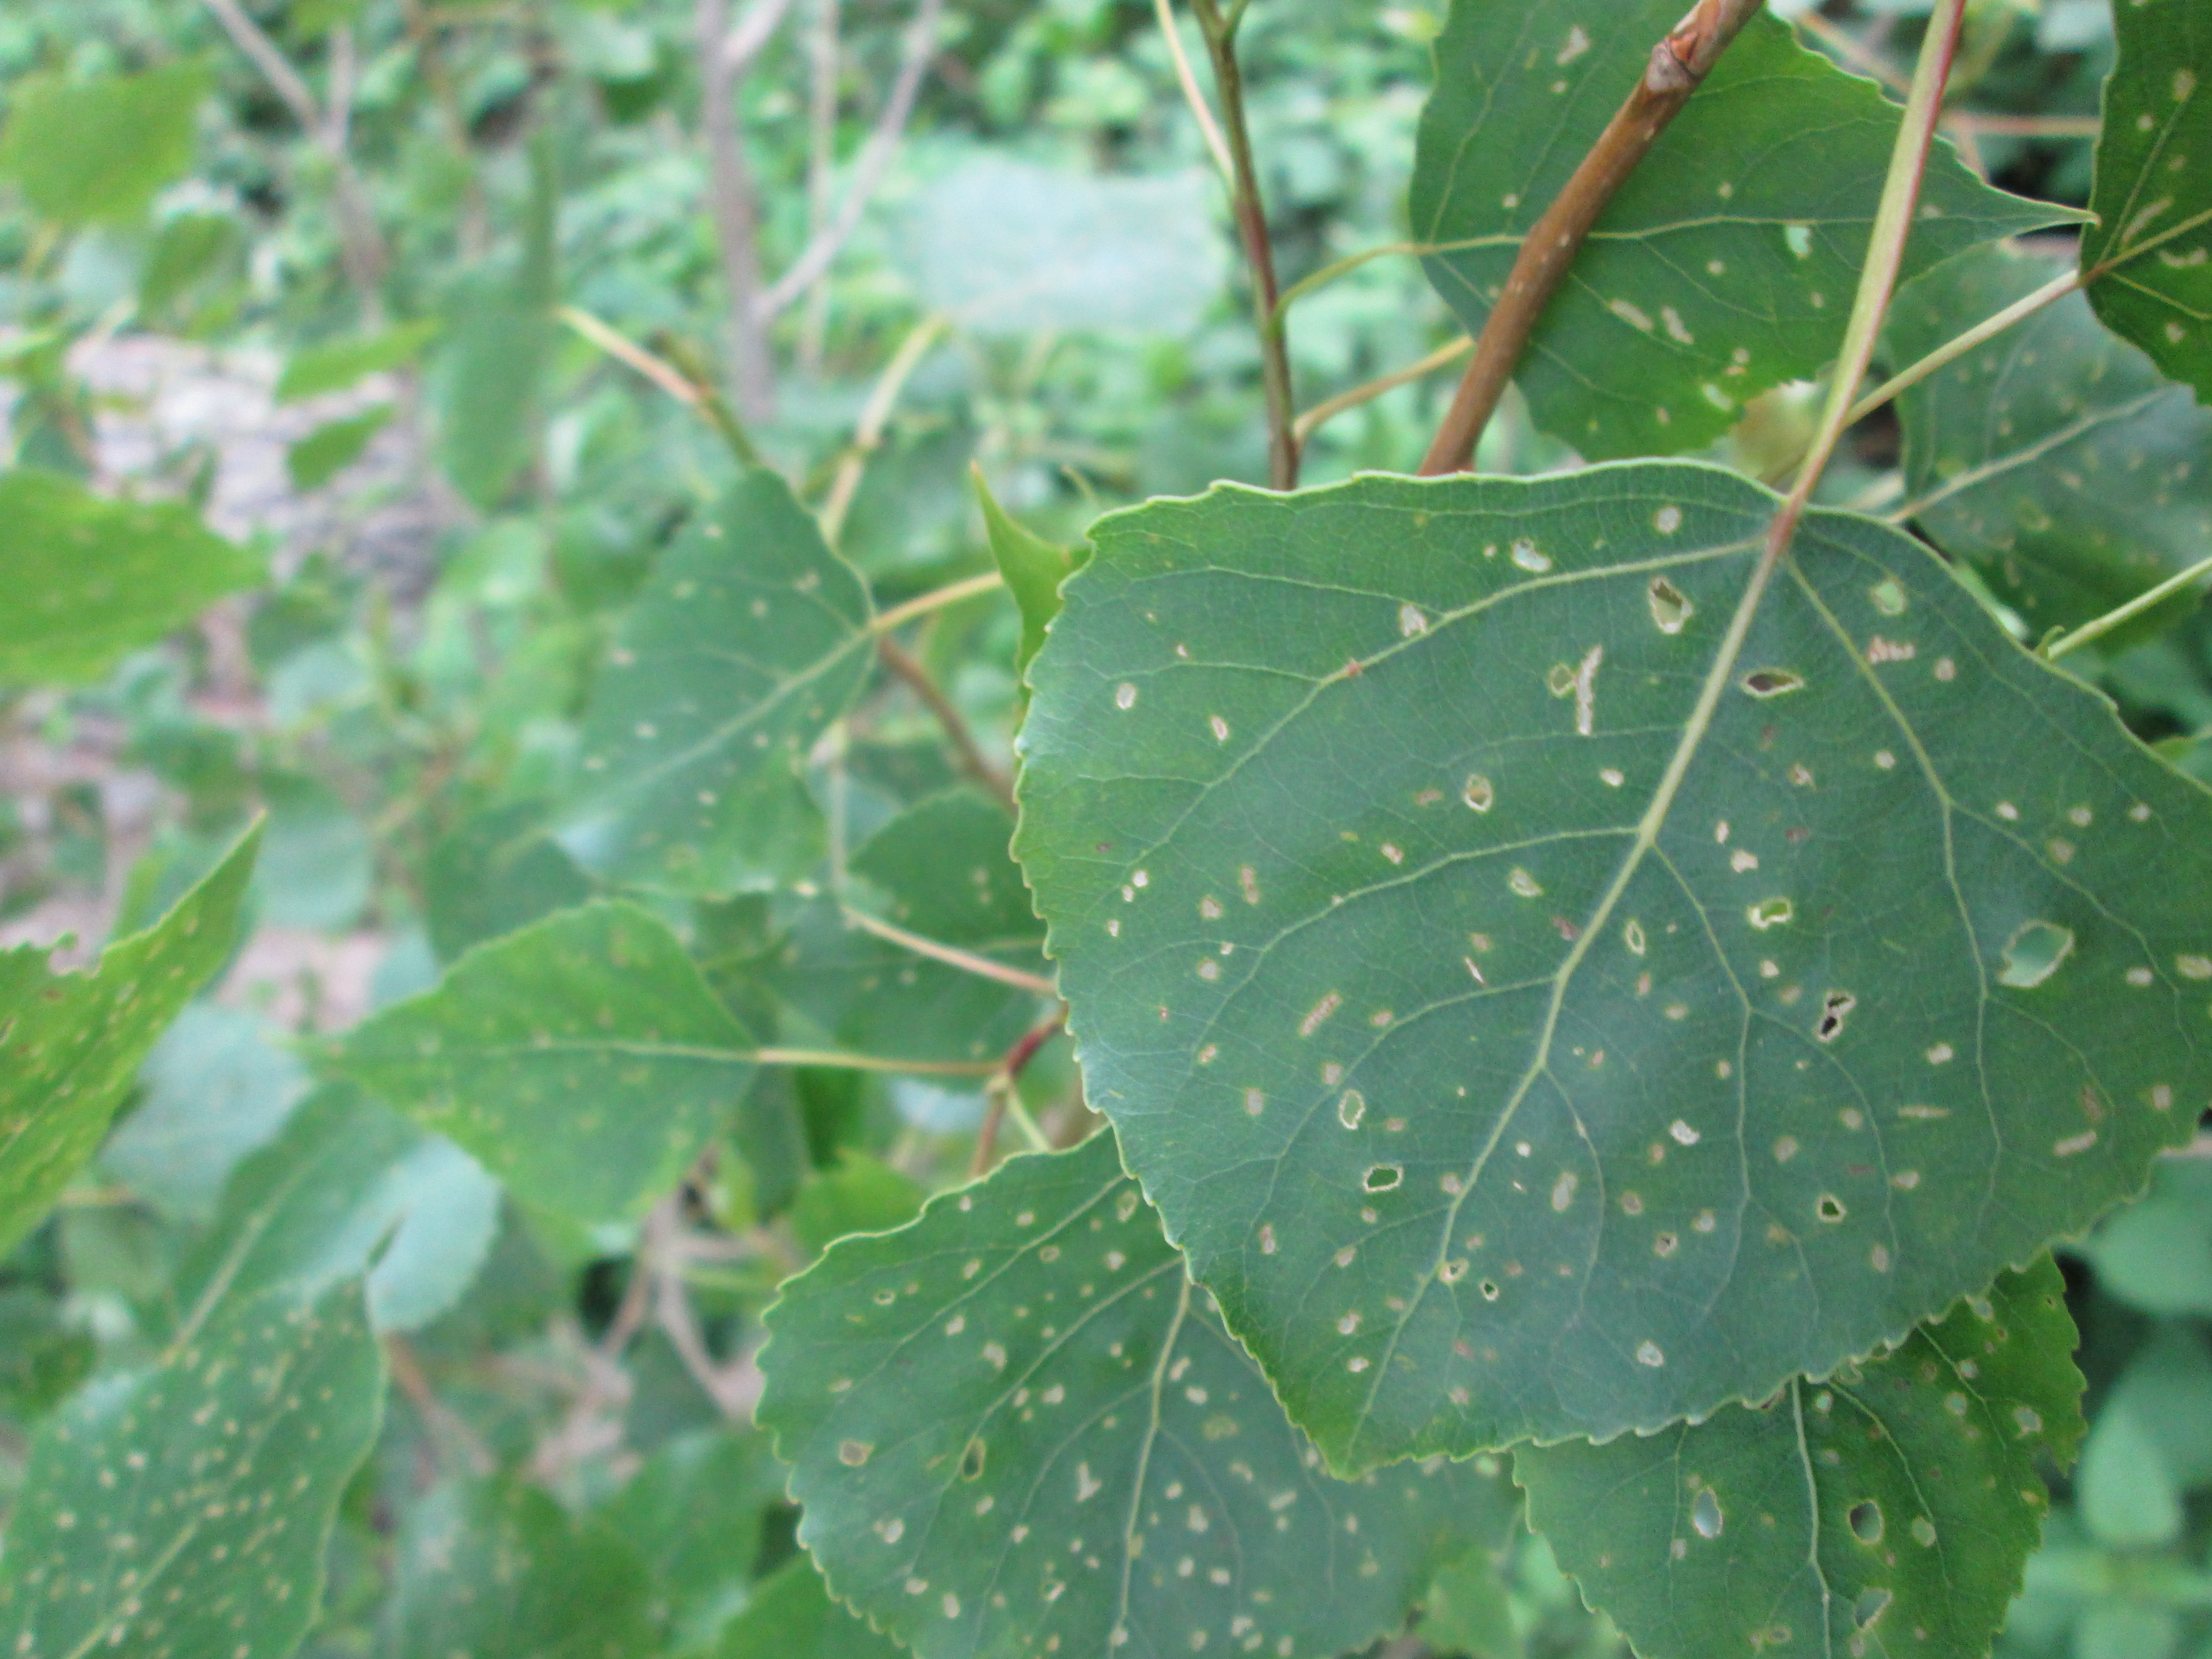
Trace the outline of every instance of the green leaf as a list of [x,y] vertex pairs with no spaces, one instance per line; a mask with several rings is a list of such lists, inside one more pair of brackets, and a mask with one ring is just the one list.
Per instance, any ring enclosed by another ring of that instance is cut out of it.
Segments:
[[910,1177],[877,1159],[847,1148],[835,1169],[813,1174],[800,1188],[791,1205],[791,1221],[795,1236],[810,1255],[818,1253],[839,1238],[850,1234],[888,1231],[912,1221],[922,1206],[923,1191]]
[[696,892],[726,892],[805,870],[821,854],[824,832],[803,779],[810,749],[857,694],[873,661],[868,598],[860,577],[827,547],[817,526],[777,474],[757,468],[740,478],[712,515],[693,525],[662,556],[645,594],[618,629],[592,698],[582,742],[587,788],[564,839],[584,863],[610,878]]
[[12,1245],[40,1218],[94,1152],[155,1042],[230,955],[259,838],[257,827],[158,922],[107,947],[91,974],[51,974],[42,948],[27,946],[0,953],[0,1250]]
[[374,374],[391,372],[412,362],[440,331],[436,319],[422,319],[395,325],[373,335],[331,340],[301,349],[288,360],[274,392],[279,404],[301,400],[345,389]]
[[368,829],[332,787],[315,778],[301,774],[267,773],[260,780],[260,792],[269,814],[265,845],[255,877],[262,920],[276,926],[335,932],[348,928],[357,920],[372,896],[375,871],[375,850]]
[[2107,1545],[2125,1548],[2168,1542],[2179,1537],[2184,1522],[2181,1494],[2212,1484],[2212,1358],[2202,1332],[2177,1321],[2159,1328],[2106,1396],[2088,1439],[2075,1486],[2078,1510],[2091,1534]]
[[358,460],[395,413],[392,404],[380,403],[356,415],[325,422],[290,446],[286,453],[286,468],[295,490],[304,492],[318,489]]
[[[675,1651],[709,1649],[724,1626],[751,1599],[750,1577],[761,1549],[763,1511],[781,1497],[782,1475],[759,1434],[718,1427],[680,1436],[658,1447],[618,1494],[599,1510],[599,1518],[645,1559]],[[783,1650],[766,1647],[757,1651],[783,1659]]]
[[2057,1269],[2046,1258],[1909,1336],[1895,1351],[1819,1382],[1795,1379],[1761,1407],[1729,1406],[1706,1420],[1597,1446],[1581,1442],[1515,1452],[1516,1476],[1528,1492],[1529,1515],[1592,1604],[1611,1615],[1644,1659],[1750,1659],[1775,1652],[1873,1652],[1976,1659],[1987,1653],[2039,1540],[2048,1501],[2039,1465],[2070,1463],[2083,1433],[2073,1328]]
[[2107,1219],[2082,1250],[2095,1268],[2100,1287],[2124,1303],[2154,1315],[2212,1316],[2212,1164],[2195,1158],[2160,1162],[2148,1194]]
[[397,1659],[635,1659],[656,1651],[647,1615],[650,1586],[645,1565],[623,1539],[599,1524],[572,1522],[550,1496],[532,1486],[494,1480],[447,1483],[435,1489],[410,1511],[401,1535],[385,1652]]
[[766,1580],[744,1613],[729,1626],[717,1651],[721,1659],[756,1659],[772,1655],[776,1659],[901,1659],[908,1651],[833,1601],[812,1561],[802,1553]]
[[923,1658],[1195,1651],[1199,1634],[1225,1650],[1334,1655],[1397,1627],[1439,1565],[1511,1510],[1504,1483],[1440,1461],[1339,1483],[1282,1414],[1265,1379],[1213,1315],[1103,1133],[1073,1152],[1014,1158],[984,1182],[933,1200],[919,1221],[895,1233],[839,1243],[769,1310],[758,1421],[774,1434],[804,1513],[799,1532],[838,1595]]
[[2155,1152],[2184,1139],[2212,1090],[2212,799],[2141,750],[2096,695],[2021,650],[1922,545],[1863,518],[1814,514],[1735,649],[1729,636],[1776,498],[1716,468],[1652,462],[1534,479],[1362,480],[1284,499],[1233,488],[1109,516],[1036,665],[1018,848],[1049,927],[1091,1102],[1115,1121],[1132,1169],[1297,1419],[1340,1467],[1662,1425],[1820,1374],[1905,1332],[2142,1187]]
[[[1875,88],[1795,44],[1785,23],[1756,15],[1606,209],[1516,372],[1536,425],[1593,458],[1684,452],[1720,437],[1758,392],[1820,372],[1839,349],[1900,113]],[[1597,15],[1559,3],[1503,6],[1460,0],[1436,46],[1437,83],[1421,124],[1410,207],[1415,236],[1430,244],[1462,244],[1428,257],[1431,280],[1470,331],[1480,329],[1528,229],[1547,208],[1646,69],[1650,52],[1680,19],[1676,0],[1625,0]],[[1931,159],[1905,268],[1908,276],[1981,241],[2053,222],[2063,211],[2007,197],[1978,182],[1943,144]]]
[[[2201,557],[2212,534],[2212,480],[2201,462],[2212,436],[2212,416],[2194,407],[2187,391],[2162,380],[2148,361],[2099,325],[2079,294],[2060,300],[1907,391],[1898,402],[1905,438],[1905,505],[1898,511],[1954,556],[1972,563],[2000,599],[2021,612],[2033,633],[2099,617]],[[1990,248],[1951,261],[1901,293],[1887,325],[1887,356],[1901,368],[1949,341],[1968,321],[1991,314],[2059,274],[2056,262]]]
[[191,1654],[238,1659],[285,1659],[315,1620],[332,1519],[343,1489],[375,1438],[382,1408],[383,1357],[364,1319],[358,1283],[343,1283],[311,1307],[282,1297],[228,1297],[185,1331],[157,1365],[140,1375],[94,1382],[39,1430],[0,1565],[0,1645],[11,1654],[113,1654],[130,1659]]
[[441,961],[451,962],[474,945],[502,936],[556,910],[582,903],[592,896],[595,885],[562,848],[543,832],[544,812],[538,803],[525,801],[490,809],[469,817],[433,845],[423,872],[425,920],[431,944]]
[[1073,566],[1070,550],[1041,538],[1008,514],[992,494],[979,465],[970,469],[975,489],[983,518],[990,551],[1016,602],[1022,622],[1022,634],[1016,660],[1017,678],[1025,675],[1029,665],[1042,645],[1049,625],[1060,609],[1059,585]]
[[244,1163],[223,1195],[222,1208],[179,1274],[179,1294],[188,1299],[220,1282],[239,1293],[286,1288],[302,1304],[315,1301],[337,1282],[366,1276],[368,1316],[378,1331],[416,1329],[445,1311],[466,1291],[490,1248],[498,1221],[500,1188],[467,1154],[349,1087],[322,1089],[304,1103],[276,1141]]
[[465,954],[432,990],[381,1012],[323,1048],[327,1070],[358,1083],[474,1155],[524,1202],[585,1224],[635,1217],[671,1188],[747,1087],[754,1071],[750,1036],[715,998],[672,933],[650,913],[627,902],[599,902],[558,915]]
[[87,683],[100,679],[127,653],[154,642],[189,621],[216,599],[260,580],[260,558],[209,532],[184,503],[111,501],[57,474],[24,469],[0,475],[0,588],[17,597],[0,611],[0,684]]
[[261,1018],[246,1010],[203,1003],[186,1007],[149,1054],[143,1070],[144,1095],[100,1151],[100,1166],[167,1215],[204,1222],[211,1217],[231,1172],[246,1156],[276,1136],[308,1087],[305,1067],[295,1055],[274,1045]]
[[1425,1600],[1419,1632],[1423,1645],[1431,1653],[1467,1655],[1474,1659],[1522,1659],[1525,1650],[1513,1619],[1510,1596],[1495,1549],[1481,1547],[1446,1565],[1437,1575]]
[[2166,374],[2194,387],[2200,400],[2212,402],[2212,269],[2206,261],[2212,238],[2212,186],[2206,184],[2205,157],[2212,152],[2212,20],[2194,0],[2130,0],[2112,8],[2119,57],[2106,86],[2091,209],[2098,222],[2084,228],[2080,257],[2085,276],[2112,264],[2087,289],[2097,313],[2115,331],[2148,352]]
[[29,76],[10,87],[9,122],[0,136],[0,174],[14,179],[40,216],[66,225],[136,219],[161,188],[191,171],[198,110],[208,90],[209,75],[198,64],[179,64],[143,73],[72,82],[62,75]]

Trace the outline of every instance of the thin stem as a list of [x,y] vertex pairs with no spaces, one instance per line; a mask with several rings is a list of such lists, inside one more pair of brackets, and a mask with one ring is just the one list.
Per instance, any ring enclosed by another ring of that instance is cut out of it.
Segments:
[[[759,252],[757,193],[743,145],[735,100],[750,62],[729,50],[732,38],[729,0],[697,0],[694,33],[702,66],[701,131],[708,160],[708,201],[726,293],[729,362],[738,406],[749,420],[764,420],[772,410],[774,394],[774,367],[758,301],[763,282]],[[762,9],[781,16],[777,0],[765,0]]]
[[1411,364],[1333,397],[1298,416],[1293,428],[1299,445],[1303,447],[1320,428],[1337,415],[1371,401],[1400,386],[1424,378],[1454,362],[1474,348],[1473,337],[1463,335]]
[[1176,28],[1170,0],[1154,0],[1156,15],[1182,91],[1225,184],[1235,189],[1235,167],[1225,139],[1203,94]]
[[1056,1012],[1027,1033],[1009,1050],[987,1090],[987,1106],[970,1165],[970,1177],[979,1177],[988,1171],[994,1158],[998,1134],[1004,1119],[1012,1115],[1034,1152],[1053,1151],[1052,1146],[1019,1098],[1018,1079],[1038,1052],[1065,1029],[1067,1011],[1063,1005]]
[[1927,355],[1854,404],[1844,419],[1847,427],[2020,321],[2081,288],[2084,277],[2079,270],[2069,270]]
[[949,326],[944,317],[927,316],[909,332],[882,373],[862,409],[853,443],[841,460],[820,517],[823,536],[835,544],[869,459],[880,445],[884,430],[909,377]]
[[658,339],[663,354],[695,389],[697,408],[743,466],[758,466],[766,465],[744,427],[715,386],[709,371],[687,344],[672,335],[663,334]]
[[1476,341],[1475,351],[1449,412],[1419,471],[1425,476],[1438,476],[1470,468],[1478,442],[1550,301],[1569,272],[1590,228],[1763,0],[1702,0],[1674,32],[1655,46],[1637,85],[1559,194],[1528,233],[1498,300]]
[[1270,486],[1284,491],[1296,489],[1299,467],[1286,331],[1277,325],[1279,294],[1263,198],[1250,139],[1240,68],[1235,52],[1235,27],[1242,9],[1225,19],[1215,0],[1192,0],[1193,9],[1210,52],[1232,166],[1232,206],[1251,271],[1255,322],[1259,335],[1269,437]]
[[887,633],[878,633],[878,651],[886,666],[914,692],[933,714],[952,747],[958,769],[1012,811],[1016,809],[1012,785],[987,759],[963,717],[921,663],[904,649]]
[[869,632],[884,635],[921,617],[987,593],[1004,586],[1004,577],[994,571],[963,580],[910,599],[878,614],[869,624]]
[[865,931],[909,951],[979,976],[1043,996],[1057,996],[1057,987],[1051,980],[1006,965],[989,957],[916,934],[847,904],[840,908],[846,920]]
[[652,381],[656,386],[695,411],[703,412],[701,389],[676,368],[634,342],[600,319],[571,304],[556,307],[556,317],[585,340]]
[[2155,606],[2212,572],[2212,558],[2208,558],[2167,579],[2111,611],[2045,644],[2039,652],[2046,659],[2056,659],[2108,633]]
[[[807,232],[810,239],[824,232],[831,214],[841,60],[842,0],[819,0],[807,45],[810,79],[807,190]],[[830,301],[830,285],[817,277],[808,291],[800,333],[799,360],[803,372],[818,375],[825,355]]]
[[772,1047],[753,1050],[736,1057],[748,1059],[759,1065],[859,1071],[908,1075],[982,1078],[994,1074],[1000,1067],[997,1061],[951,1061],[903,1059],[830,1051]]

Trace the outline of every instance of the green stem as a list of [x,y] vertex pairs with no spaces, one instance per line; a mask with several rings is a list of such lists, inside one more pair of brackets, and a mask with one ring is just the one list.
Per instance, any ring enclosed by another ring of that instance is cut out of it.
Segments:
[[2039,653],[2047,659],[2054,659],[2097,639],[2155,606],[2212,572],[2212,558],[2208,558],[2167,579],[2114,610],[2045,644]]
[[904,1059],[837,1052],[770,1047],[737,1056],[761,1065],[842,1069],[908,1075],[988,1078],[1000,1071],[1000,1061],[946,1061]]
[[1849,410],[1845,426],[1854,423],[1901,393],[2019,322],[2084,286],[2083,274],[2071,270],[1934,350],[1863,398]]

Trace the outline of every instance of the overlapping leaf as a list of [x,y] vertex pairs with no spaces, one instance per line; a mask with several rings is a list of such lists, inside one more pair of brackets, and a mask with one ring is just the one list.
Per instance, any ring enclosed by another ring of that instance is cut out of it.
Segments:
[[1594,1605],[1610,1614],[1644,1659],[1753,1659],[1777,1650],[1981,1659],[2019,1588],[2048,1502],[2039,1465],[2070,1463],[2083,1433],[2073,1328],[2057,1269],[2046,1259],[1912,1334],[1897,1350],[1818,1382],[1796,1379],[1761,1407],[1729,1406],[1703,1422],[1595,1446],[1583,1442],[1516,1452],[1516,1476],[1529,1494],[1530,1516]]
[[2166,374],[2195,387],[2201,400],[2212,401],[2212,18],[2196,0],[2124,0],[2112,8],[2119,59],[2106,84],[2091,208],[2099,222],[2085,230],[2080,255],[2085,273],[2100,271],[2088,289],[2098,315],[2112,329],[2148,352]]
[[773,1655],[778,1659],[897,1659],[908,1650],[873,1630],[866,1621],[836,1603],[830,1596],[811,1560],[801,1555],[763,1581],[752,1601],[731,1626],[716,1652],[723,1659],[757,1659],[757,1656]]
[[1048,923],[1091,1103],[1114,1119],[1131,1167],[1297,1419],[1340,1466],[1666,1425],[1869,1352],[2141,1187],[2156,1150],[2185,1139],[2212,1085],[2212,799],[2141,750],[2097,696],[2021,652],[1922,546],[1863,518],[1814,514],[1741,639],[1729,635],[1774,498],[1717,469],[1660,462],[1528,480],[1365,480],[1282,500],[1232,488],[1109,517],[1035,665],[1018,848]]
[[[1535,334],[1516,375],[1537,425],[1591,458],[1671,453],[1705,445],[1734,425],[1750,396],[1824,368],[1840,344],[1899,115],[1875,87],[1795,45],[1784,24],[1756,15],[1606,210]],[[1681,19],[1676,0],[1553,0],[1518,6],[1460,0],[1435,48],[1437,82],[1422,121],[1410,205],[1415,235],[1441,247],[1426,263],[1440,294],[1471,331],[1481,326],[1524,239],[1646,70],[1650,52]],[[2054,210],[2004,196],[1976,180],[1944,145],[1932,158],[1905,263],[1907,275],[1982,241],[2054,222]]]
[[[2198,558],[2212,543],[2212,415],[2194,406],[2188,392],[2163,380],[2142,355],[2100,326],[2079,294],[2056,301],[1901,395],[1907,501],[1899,511],[1952,556],[1971,562],[2037,632],[2099,617]],[[1888,355],[1901,368],[1949,341],[1966,320],[1994,313],[2059,274],[2054,261],[1989,248],[1950,261],[1900,294],[1886,334]]]
[[1073,1152],[1016,1158],[985,1182],[938,1200],[907,1229],[838,1244],[771,1310],[760,1422],[775,1434],[805,1513],[800,1533],[837,1595],[925,1659],[1057,1652],[1078,1659],[1224,1650],[1332,1656],[1395,1627],[1442,1561],[1500,1530],[1513,1506],[1500,1481],[1465,1464],[1407,1465],[1346,1483],[1333,1480],[1196,1287],[1103,1133]]
[[124,502],[107,500],[57,474],[22,468],[0,476],[0,585],[11,597],[0,613],[0,684],[96,681],[128,652],[155,642],[218,599],[261,579],[260,559],[208,531],[189,507],[177,502]]
[[0,1644],[11,1653],[48,1655],[223,1655],[228,1659],[285,1659],[315,1620],[331,1521],[347,1483],[374,1439],[381,1412],[383,1365],[356,1281],[338,1285],[310,1306],[282,1294],[224,1298],[147,1374],[94,1384],[42,1426],[34,1440],[0,1570]]
[[750,1035],[715,998],[672,933],[650,913],[627,902],[600,902],[559,914],[465,955],[433,990],[382,1012],[325,1048],[326,1068],[365,1087],[469,1151],[526,1202],[584,1223],[635,1217],[672,1187],[748,1085],[754,1072]]
[[809,866],[822,849],[822,828],[801,776],[809,749],[856,694],[870,666],[869,601],[860,577],[827,547],[815,522],[775,473],[758,468],[743,477],[714,514],[691,527],[663,556],[645,593],[621,627],[602,668],[582,737],[587,793],[575,805],[565,839],[585,863],[613,878],[696,892],[725,892]]
[[111,945],[91,974],[50,974],[44,951],[30,946],[0,953],[0,1249],[12,1243],[37,1222],[97,1147],[154,1042],[229,956],[259,841],[257,828],[154,926]]

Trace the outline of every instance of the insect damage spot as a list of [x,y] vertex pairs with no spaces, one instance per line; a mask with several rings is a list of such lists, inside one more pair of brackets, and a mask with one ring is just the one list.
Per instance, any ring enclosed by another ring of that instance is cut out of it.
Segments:
[[1478,813],[1487,813],[1494,804],[1495,793],[1490,780],[1484,775],[1478,774],[1468,776],[1462,793],[1462,799],[1465,805]]
[[1873,1588],[1862,1592],[1855,1603],[1854,1615],[1856,1626],[1863,1631],[1875,1624],[1885,1613],[1893,1599],[1891,1591],[1884,1589]]
[[1401,1165],[1379,1164],[1369,1169],[1363,1178],[1362,1186],[1366,1192],[1378,1193],[1395,1189],[1402,1183],[1404,1174]]
[[1663,576],[1653,577],[1646,594],[1654,624],[1664,634],[1671,635],[1680,634],[1694,612],[1694,606],[1686,595]]
[[1861,1542],[1871,1545],[1880,1544],[1885,1530],[1884,1516],[1879,1504],[1869,1498],[1857,1504],[1849,1510],[1847,1519],[1853,1534]]
[[1753,927],[1762,931],[1790,922],[1794,918],[1794,903],[1788,897],[1770,897],[1747,907],[1747,916]]
[[2075,936],[2069,929],[2051,922],[2039,920],[2027,921],[2017,928],[2003,947],[1998,983],[2017,988],[2032,988],[2051,979],[2075,946]]
[[1777,668],[1762,668],[1746,672],[1741,682],[1742,690],[1754,697],[1766,699],[1785,695],[1803,688],[1806,683],[1803,677],[1792,671]]
[[1724,1512],[1712,1488],[1708,1486],[1698,1492],[1692,1507],[1692,1525],[1699,1536],[1710,1540],[1718,1539],[1723,1532],[1725,1522]]
[[1856,1005],[1856,997],[1848,991],[1831,990],[1824,999],[1822,1013],[1815,1031],[1817,1038],[1823,1042],[1832,1042],[1840,1034],[1846,1018]]

